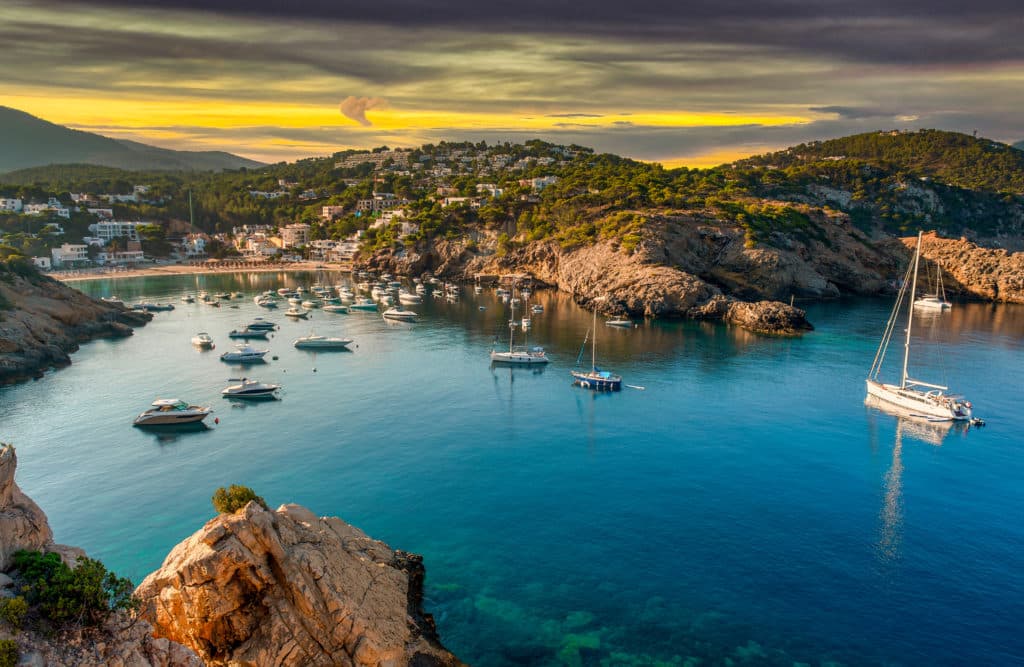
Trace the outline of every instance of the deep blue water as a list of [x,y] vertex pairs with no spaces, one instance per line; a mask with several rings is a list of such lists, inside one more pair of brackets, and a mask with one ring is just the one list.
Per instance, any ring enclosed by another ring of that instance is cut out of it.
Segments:
[[[808,306],[816,331],[798,339],[763,337],[719,325],[650,322],[630,331],[599,327],[598,362],[643,389],[601,396],[570,386],[569,376],[591,317],[559,294],[539,293],[547,312],[535,317],[530,341],[545,345],[554,362],[541,371],[489,367],[486,355],[496,335],[507,345],[504,308],[489,293],[450,304],[427,301],[415,326],[388,326],[378,315],[316,313],[310,323],[290,323],[280,311],[259,312],[250,296],[265,288],[314,282],[315,277],[266,274],[103,281],[78,285],[91,294],[176,301],[177,311],[161,313],[129,339],[86,343],[69,368],[0,392],[0,438],[19,446],[19,483],[48,513],[58,541],[78,545],[136,581],[157,567],[169,549],[213,515],[210,497],[216,487],[235,482],[252,486],[272,504],[297,501],[324,515],[338,515],[392,546],[424,554],[429,606],[448,648],[475,665],[558,665],[699,664],[1021,664],[1024,660],[1024,410],[1024,307],[959,304],[951,313],[917,321],[912,366],[916,377],[950,384],[969,397],[988,425],[980,430],[910,423],[863,405],[864,383],[890,304],[880,301],[842,301]],[[239,373],[216,359],[230,345],[225,333],[259,313],[282,324],[268,346],[278,358],[246,374],[285,385],[283,401],[235,408],[218,395],[227,378]],[[215,405],[220,423],[209,431],[160,437],[130,427],[131,419],[159,395]],[[355,339],[352,353],[300,353],[290,342],[310,329]],[[179,295],[202,288],[246,291],[238,310],[177,303]],[[188,339],[204,329],[219,343],[214,352],[197,352]],[[893,347],[890,379],[902,350]]]

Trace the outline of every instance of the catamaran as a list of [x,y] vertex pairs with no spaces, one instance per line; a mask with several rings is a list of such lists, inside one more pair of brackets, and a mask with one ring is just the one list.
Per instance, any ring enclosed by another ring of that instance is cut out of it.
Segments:
[[[593,324],[591,329],[593,333],[592,344],[592,361],[591,370],[587,372],[574,370],[571,371],[573,382],[583,388],[604,391],[621,391],[622,381],[621,376],[599,369],[596,365],[596,328],[597,306],[595,302]],[[583,351],[581,348],[581,356]],[[584,348],[586,343],[585,339]]]
[[[898,385],[882,383],[878,378],[890,341],[895,330],[901,307],[905,302],[915,304],[917,277],[921,246],[920,232],[913,260],[901,287],[866,382],[868,396],[909,411],[911,415],[937,420],[970,420],[972,416],[972,404],[961,396],[944,393],[948,387],[909,378],[908,371],[913,315],[913,307],[908,307],[901,380]],[[906,298],[908,284],[910,288],[909,300]]]

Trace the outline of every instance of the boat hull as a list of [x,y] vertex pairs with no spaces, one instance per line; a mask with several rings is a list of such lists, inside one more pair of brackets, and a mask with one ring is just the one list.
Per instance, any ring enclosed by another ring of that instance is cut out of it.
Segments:
[[514,365],[540,365],[549,363],[549,359],[543,354],[539,355],[535,354],[515,352],[502,352],[492,351],[490,355],[491,361],[495,363]]
[[912,415],[935,419],[958,421],[971,420],[972,411],[969,403],[956,400],[936,392],[925,392],[911,388],[902,388],[898,386],[867,380],[867,395],[907,411]]
[[149,414],[143,413],[136,418],[133,423],[134,426],[166,426],[201,422],[208,416],[208,412],[201,413],[169,414]]
[[571,371],[574,383],[582,388],[598,391],[621,391],[622,381],[621,377],[614,375],[605,375],[600,373]]

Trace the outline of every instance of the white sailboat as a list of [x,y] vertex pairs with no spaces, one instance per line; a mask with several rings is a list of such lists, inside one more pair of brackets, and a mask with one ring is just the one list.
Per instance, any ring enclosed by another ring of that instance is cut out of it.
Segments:
[[[512,303],[511,318],[509,323],[510,337],[509,348],[507,352],[503,351],[491,350],[490,357],[492,363],[513,364],[517,365],[544,364],[549,362],[544,350],[540,347],[514,346],[514,335],[516,324],[514,316],[516,304]],[[523,325],[524,332],[528,329],[529,325]]]
[[935,292],[929,294],[925,294],[917,298],[913,302],[914,308],[930,310],[937,310],[941,311],[951,308],[952,304],[946,298],[942,278],[942,269],[937,262],[935,266],[936,274]]
[[[898,295],[866,382],[868,396],[908,411],[913,415],[938,420],[970,420],[972,415],[972,404],[961,396],[946,394],[948,387],[909,378],[908,367],[913,317],[913,307],[907,307],[907,319],[901,380],[899,384],[887,384],[877,380],[889,343],[895,330],[900,309],[904,302],[915,304],[917,276],[920,257],[921,237],[920,232],[914,258]],[[910,287],[909,301],[906,297],[908,283]]]
[[[621,376],[599,369],[596,365],[596,343],[597,329],[596,324],[597,306],[595,301],[592,330],[593,334],[592,343],[592,363],[590,371],[570,370],[573,379],[573,383],[583,388],[601,391],[621,391],[622,381]],[[580,357],[584,351],[581,347]],[[579,363],[579,357],[576,362]],[[586,343],[585,338],[584,347]]]

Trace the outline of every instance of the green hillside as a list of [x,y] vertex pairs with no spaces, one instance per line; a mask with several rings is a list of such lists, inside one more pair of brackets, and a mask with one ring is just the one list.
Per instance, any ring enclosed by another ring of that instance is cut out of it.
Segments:
[[92,164],[134,170],[194,170],[207,171],[259,166],[260,163],[225,152],[213,151],[194,152],[169,150],[131,141],[117,140],[91,133],[71,129],[48,122],[16,109],[0,106],[0,143],[4,147],[0,154],[0,173],[37,166],[56,164]]

